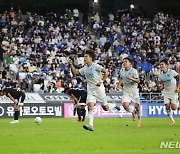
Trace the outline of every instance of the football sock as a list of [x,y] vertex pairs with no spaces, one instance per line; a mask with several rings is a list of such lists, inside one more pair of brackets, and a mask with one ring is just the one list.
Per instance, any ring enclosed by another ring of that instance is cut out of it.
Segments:
[[93,128],[93,118],[94,120],[93,110],[88,110],[88,118],[89,126],[90,124]]
[[77,108],[75,107],[73,111],[73,116],[77,115],[76,114],[76,112]]
[[77,109],[78,121],[81,121],[81,110],[82,109],[78,108]]
[[166,109],[167,114],[170,120],[173,121],[174,121],[171,110],[170,109]]
[[130,107],[129,107],[125,110],[128,112],[133,113],[135,111]]
[[86,120],[85,119],[86,113],[86,109],[82,109],[82,114],[83,118],[82,121]]
[[136,111],[137,117],[139,122],[140,120],[141,122],[141,111]]
[[15,110],[14,115],[14,120],[18,120],[20,112],[19,110]]

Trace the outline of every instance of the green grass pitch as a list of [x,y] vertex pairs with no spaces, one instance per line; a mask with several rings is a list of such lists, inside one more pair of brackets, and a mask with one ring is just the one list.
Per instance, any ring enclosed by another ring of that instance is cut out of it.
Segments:
[[180,142],[180,118],[176,118],[176,126],[169,126],[169,118],[146,118],[142,119],[142,128],[136,128],[136,123],[130,118],[95,118],[94,126],[95,130],[94,132],[87,131],[82,128],[82,124],[87,124],[87,118],[84,123],[76,121],[72,119],[56,118],[42,118],[43,122],[39,125],[35,123],[33,118],[21,118],[19,124],[8,124],[12,119],[6,118],[8,119],[0,119],[0,153],[3,154],[124,154],[128,153],[137,154],[180,154],[180,148],[176,149],[160,149],[160,141],[175,141]]

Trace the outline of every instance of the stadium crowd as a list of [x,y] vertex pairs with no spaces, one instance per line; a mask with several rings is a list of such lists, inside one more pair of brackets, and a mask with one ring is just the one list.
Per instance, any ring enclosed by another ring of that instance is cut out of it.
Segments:
[[105,66],[110,72],[110,77],[105,81],[106,92],[116,92],[116,84],[119,78],[119,71],[121,68],[123,58],[128,56],[134,61],[134,65],[138,68],[141,81],[139,85],[140,92],[148,93],[152,92],[156,93],[162,91],[162,85],[158,83],[157,78],[152,74],[159,69],[158,67],[159,61],[165,58],[169,61],[170,67],[180,72],[180,52],[179,36],[180,32],[179,27],[179,19],[167,14],[159,12],[151,19],[140,16],[134,16],[130,13],[114,14],[109,13],[109,20],[103,20],[97,13],[89,17],[87,25],[83,24],[82,19],[82,13],[77,9],[71,10],[67,9],[63,15],[53,12],[51,12],[43,16],[30,12],[23,14],[20,9],[16,11],[12,7],[10,11],[6,11],[0,15],[0,27],[1,31],[0,36],[0,68],[1,72],[0,79],[0,84],[7,87],[13,87],[22,89],[28,92],[36,91],[37,92],[62,92],[65,87],[76,87],[86,89],[86,81],[82,76],[74,77],[70,71],[68,63],[68,58],[72,59],[77,68],[81,68],[84,64],[83,57],[83,52],[88,49],[93,49],[96,53],[96,62]]

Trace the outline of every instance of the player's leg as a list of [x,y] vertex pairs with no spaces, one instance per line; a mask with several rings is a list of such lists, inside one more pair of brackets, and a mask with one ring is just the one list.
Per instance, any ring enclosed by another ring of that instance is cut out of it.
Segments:
[[85,119],[86,113],[85,105],[82,105],[81,109],[82,113],[81,111],[82,115],[81,114],[82,117],[82,121],[86,120]]
[[73,116],[75,116],[77,111],[77,107],[75,105],[73,112]]
[[175,125],[175,121],[172,114],[170,106],[170,103],[166,103],[165,105],[166,107],[166,111],[168,116],[171,121],[170,125]]
[[21,92],[21,95],[18,100],[18,104],[14,104],[14,120],[15,121],[9,122],[13,124],[14,123],[19,123],[20,107],[21,106],[22,106],[24,102],[25,98],[25,93]]
[[90,131],[94,131],[93,125],[94,123],[94,113],[93,115],[94,106],[96,102],[96,100],[95,96],[91,95],[89,95],[88,94],[87,98],[86,102],[87,100],[88,112],[88,125],[83,125],[83,128]]
[[137,117],[137,121],[138,119],[137,123],[137,127],[141,127],[141,111],[140,104],[136,103],[135,104],[135,108],[136,112],[135,110]]
[[[173,96],[175,97],[172,97],[170,105],[170,109],[174,110],[173,111],[177,109],[178,109],[179,102],[178,101],[178,96]],[[169,125],[175,125],[175,120],[173,120],[175,119],[171,120],[171,124]],[[173,118],[173,113],[172,116]]]
[[81,108],[77,107],[77,109],[78,121],[81,121]]
[[164,102],[166,109],[167,114],[170,120],[171,120],[171,124],[173,124],[174,126],[175,122],[171,111],[170,99],[168,98],[170,97],[164,96]]
[[127,101],[122,103],[123,105],[123,107],[127,112],[132,113],[132,117],[133,121],[135,121],[136,115],[135,109],[134,111],[132,107],[130,107],[130,100],[128,103]]
[[103,110],[107,111],[114,108],[118,110],[119,112],[120,108],[116,103],[108,103],[106,94],[104,89],[102,88],[98,91],[97,92],[97,96],[96,94],[97,101],[101,102],[101,107],[102,105]]
[[124,109],[128,112],[132,113],[132,117],[133,121],[135,121],[136,115],[135,110],[132,109],[132,107],[130,107],[131,99],[129,95],[127,94],[123,94],[122,101],[123,103],[122,104]]
[[11,123],[10,121],[11,124],[18,123],[19,123],[19,120],[18,120],[20,112],[20,106],[18,104],[14,104],[14,119]]

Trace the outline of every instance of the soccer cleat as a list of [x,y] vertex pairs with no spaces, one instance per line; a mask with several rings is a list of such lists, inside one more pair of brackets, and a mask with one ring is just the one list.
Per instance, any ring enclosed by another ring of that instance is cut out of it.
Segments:
[[19,123],[19,120],[14,120],[9,123],[11,124]]
[[134,122],[136,119],[136,113],[135,110],[132,114],[132,118]]
[[141,127],[141,122],[139,120],[136,125],[137,127]]
[[83,125],[83,127],[85,130],[94,131],[94,128],[90,125]]
[[119,112],[120,110],[120,106],[116,105],[118,106],[115,106],[115,110],[116,108]]
[[177,123],[174,121],[170,121],[172,122],[168,125],[175,125]]
[[113,101],[112,103],[116,105],[114,108],[118,110],[119,112],[120,110],[120,106],[116,104],[117,103]]

